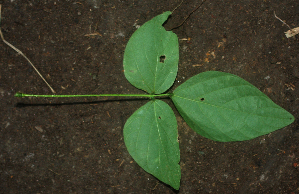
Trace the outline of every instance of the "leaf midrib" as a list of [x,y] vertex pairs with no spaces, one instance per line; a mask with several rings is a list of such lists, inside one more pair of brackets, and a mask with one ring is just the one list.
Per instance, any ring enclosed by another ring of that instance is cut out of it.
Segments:
[[[238,110],[227,108],[229,107],[223,107],[218,105],[214,105],[209,103],[207,103],[203,101],[199,101],[191,99],[184,97],[179,96],[174,94],[173,97],[177,97],[185,100],[193,101],[193,102],[205,104],[210,106],[226,110],[234,111],[240,113],[245,113],[251,115],[259,116],[262,117],[267,118],[270,116],[264,116],[256,114],[254,114]],[[246,96],[238,98],[236,98],[232,100],[225,103],[225,104],[234,100],[248,97],[261,97],[266,98],[262,95],[260,96],[258,95],[254,95],[250,96]],[[272,117],[271,115],[271,119],[272,118],[282,119],[279,117]],[[274,107],[270,107],[270,108],[281,109],[281,108]]]
[[[159,106],[161,109],[161,106],[157,103],[155,101],[154,105],[155,119],[157,126],[159,137],[160,143],[162,147],[162,150],[165,156],[167,156],[166,151],[164,148],[162,139],[160,135],[160,129],[159,131],[160,127],[158,126],[160,126],[158,122],[158,117],[156,109],[156,106]],[[171,171],[170,166],[172,166],[173,162],[172,163],[169,159],[169,157],[165,157],[167,158],[167,162],[169,171]],[[174,177],[171,178],[172,180],[171,179],[170,181],[170,176],[168,176],[173,174],[166,173],[168,174],[167,179],[168,177],[169,182],[173,182]],[[173,143],[169,138],[169,137],[166,132],[166,137],[167,137],[169,142],[171,142],[172,146],[175,147]],[[159,153],[159,166],[160,164],[160,151]],[[165,131],[164,132],[165,134]]]

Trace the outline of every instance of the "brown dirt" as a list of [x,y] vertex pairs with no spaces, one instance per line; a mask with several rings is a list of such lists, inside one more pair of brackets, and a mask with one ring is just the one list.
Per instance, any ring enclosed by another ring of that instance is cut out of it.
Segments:
[[[293,114],[297,120],[291,125],[270,134],[246,142],[218,143],[199,136],[189,128],[176,111],[180,143],[182,176],[180,190],[176,192],[140,168],[129,155],[124,144],[122,131],[124,124],[131,114],[147,101],[141,100],[130,100],[111,98],[56,99],[18,98],[12,96],[17,92],[40,94],[51,94],[50,90],[37,75],[27,61],[2,42],[0,42],[0,63],[1,67],[0,80],[1,109],[0,122],[0,183],[1,193],[246,193],[299,193],[299,152],[298,148],[299,134],[298,126],[299,90],[299,36],[287,39],[283,33],[289,29],[274,17],[273,11],[293,28],[299,26],[299,8],[297,0],[233,1],[209,0],[189,18],[184,25],[174,30],[180,39],[180,53],[179,72],[173,89],[192,76],[208,70],[216,70],[235,74],[250,82],[266,94],[275,102]],[[12,1],[2,1],[2,31],[6,40],[21,50],[35,65],[59,94],[122,93],[143,93],[131,85],[124,77],[122,63],[125,46],[136,27],[158,15],[177,6],[181,0],[130,0],[44,1]],[[191,0],[183,3],[174,13],[164,28],[175,27],[198,5],[199,1]],[[96,32],[100,35],[84,36]],[[171,100],[164,100],[172,107]]]

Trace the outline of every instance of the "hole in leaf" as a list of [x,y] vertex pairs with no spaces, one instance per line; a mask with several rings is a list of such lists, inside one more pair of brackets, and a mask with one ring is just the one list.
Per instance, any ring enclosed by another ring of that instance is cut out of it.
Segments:
[[160,62],[163,63],[164,63],[166,56],[165,55],[161,55],[160,58]]
[[199,100],[203,101],[206,99],[202,98]]

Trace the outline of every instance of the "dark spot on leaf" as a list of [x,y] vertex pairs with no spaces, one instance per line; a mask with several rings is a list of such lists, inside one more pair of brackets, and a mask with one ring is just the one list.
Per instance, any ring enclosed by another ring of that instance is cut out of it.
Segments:
[[165,55],[161,55],[160,58],[160,62],[163,63],[164,63],[166,56]]
[[199,100],[203,101],[206,99],[202,98]]
[[158,118],[161,119],[160,115]]

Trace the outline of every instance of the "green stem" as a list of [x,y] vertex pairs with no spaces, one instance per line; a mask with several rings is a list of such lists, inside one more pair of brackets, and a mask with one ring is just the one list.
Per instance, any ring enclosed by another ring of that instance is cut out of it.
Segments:
[[15,97],[47,97],[56,98],[63,97],[61,98],[74,97],[146,97],[150,98],[161,97],[169,97],[173,94],[169,93],[165,94],[156,94],[158,95],[152,94],[96,94],[78,95],[39,95],[31,94],[17,93],[16,92]]

